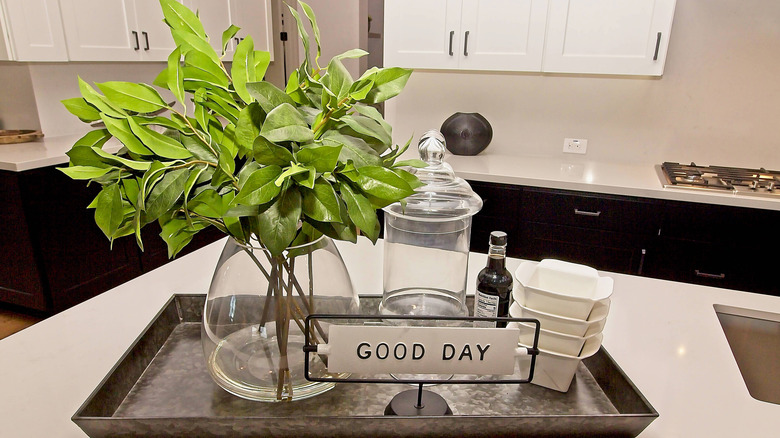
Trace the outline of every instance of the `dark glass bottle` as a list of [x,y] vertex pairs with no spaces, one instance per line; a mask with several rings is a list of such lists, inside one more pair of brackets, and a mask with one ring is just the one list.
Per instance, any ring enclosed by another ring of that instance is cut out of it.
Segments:
[[[507,240],[507,234],[500,231],[493,231],[490,236],[487,266],[479,272],[477,279],[477,291],[475,299],[474,315],[478,317],[507,317],[510,305],[513,282],[512,274],[505,268],[505,260]],[[506,327],[506,322],[486,322],[477,324],[482,327]]]

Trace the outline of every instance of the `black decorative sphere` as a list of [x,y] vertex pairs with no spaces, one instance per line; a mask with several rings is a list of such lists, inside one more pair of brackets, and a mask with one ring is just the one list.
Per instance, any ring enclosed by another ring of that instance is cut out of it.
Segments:
[[480,113],[463,113],[457,112],[444,121],[441,127],[440,131],[445,137],[447,149],[455,155],[476,155],[483,151],[491,142],[493,133],[492,128],[488,121]]

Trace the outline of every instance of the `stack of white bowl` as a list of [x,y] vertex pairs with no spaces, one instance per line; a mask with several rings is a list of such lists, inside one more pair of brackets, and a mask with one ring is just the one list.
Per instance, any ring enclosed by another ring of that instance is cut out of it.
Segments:
[[[514,301],[509,310],[510,316],[520,318],[534,318],[540,320],[540,332],[538,345],[540,353],[537,357],[532,383],[562,392],[567,392],[581,360],[597,353],[602,341],[602,333],[610,305],[610,298],[613,288],[613,280],[609,277],[600,277],[595,269],[582,265],[546,258],[540,262],[523,262],[515,272]],[[519,343],[525,346],[533,346],[535,324],[513,323],[509,326],[521,329]],[[530,356],[520,360],[530,367]]]

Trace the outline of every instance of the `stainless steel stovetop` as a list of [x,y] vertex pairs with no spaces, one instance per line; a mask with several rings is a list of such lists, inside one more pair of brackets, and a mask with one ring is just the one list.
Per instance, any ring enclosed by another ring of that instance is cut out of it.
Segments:
[[688,165],[670,162],[664,162],[661,167],[663,177],[662,182],[664,187],[672,188],[695,189],[734,193],[738,195],[757,196],[780,196],[780,172],[763,169],[755,169],[715,166],[699,166],[694,163]]

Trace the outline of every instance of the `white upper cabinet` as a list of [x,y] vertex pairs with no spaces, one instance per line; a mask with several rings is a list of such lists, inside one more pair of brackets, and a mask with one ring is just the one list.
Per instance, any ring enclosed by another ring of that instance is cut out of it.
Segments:
[[192,9],[198,11],[199,15],[211,44],[217,52],[221,54],[222,33],[232,24],[242,28],[227,45],[224,60],[231,61],[237,43],[247,35],[251,35],[254,43],[255,50],[269,51],[273,61],[271,6],[270,0],[189,0],[184,3]]
[[386,66],[400,66],[413,68],[536,71],[540,70],[542,56],[547,0],[440,0],[434,1],[395,0],[385,2],[385,36],[384,61]]
[[269,0],[230,0],[230,7],[232,23],[241,28],[235,37],[242,39],[251,34],[255,50],[266,51],[270,53],[270,60],[274,59],[272,38],[273,32],[271,4]]
[[386,66],[434,69],[450,69],[644,75],[662,75],[675,7],[674,0],[393,0],[385,2],[384,62]]
[[674,13],[675,0],[550,0],[543,68],[546,72],[644,75],[662,75]]
[[64,25],[70,59],[76,61],[164,61],[175,46],[168,27],[163,22],[163,14],[158,0],[60,0],[62,11],[62,21]]
[[[16,61],[68,61],[68,56],[60,16],[60,7],[57,0],[1,0],[3,10],[0,15],[4,15],[5,20],[6,34],[0,37],[0,42],[5,47],[0,49],[0,58],[11,59],[11,54]],[[6,56],[2,56],[5,50]]]

